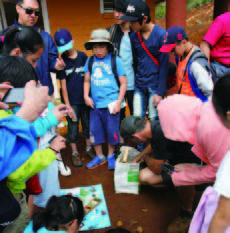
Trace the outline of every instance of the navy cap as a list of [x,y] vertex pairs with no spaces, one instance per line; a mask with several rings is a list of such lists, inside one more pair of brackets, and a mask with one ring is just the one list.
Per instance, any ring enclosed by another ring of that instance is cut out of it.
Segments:
[[150,16],[150,10],[147,4],[142,0],[131,0],[127,7],[125,15],[124,15],[119,19],[126,21],[136,21],[142,17],[146,16]]
[[117,10],[125,13],[128,5],[131,0],[114,0],[114,9],[116,9]]
[[68,30],[66,29],[61,29],[57,31],[56,32],[54,36],[54,39],[56,44],[58,48],[58,52],[61,53],[62,53],[69,50],[73,48],[73,40],[72,36]]
[[170,28],[169,28],[166,33],[164,44],[159,51],[161,52],[168,53],[172,51],[175,48],[176,44],[176,43],[188,38],[185,31],[183,27],[179,26],[174,26]]

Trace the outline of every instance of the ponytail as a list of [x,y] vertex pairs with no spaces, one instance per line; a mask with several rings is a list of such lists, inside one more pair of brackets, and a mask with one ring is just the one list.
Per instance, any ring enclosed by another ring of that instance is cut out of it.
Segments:
[[5,32],[4,36],[4,40],[2,53],[5,55],[10,55],[13,49],[18,48],[19,48],[23,55],[25,56],[28,54],[35,54],[40,48],[44,48],[44,43],[42,38],[40,34],[34,29],[29,27],[25,27],[21,28],[16,26],[12,26]]
[[76,219],[78,220],[78,224],[80,225],[84,217],[84,209],[82,201],[78,198],[71,195],[66,195],[62,196],[52,196],[49,200],[46,207],[45,211],[41,213],[37,214],[34,215],[32,219],[33,221],[33,231],[36,232],[41,228],[44,227],[53,230],[59,230],[58,228],[59,224],[64,225]]
[[48,216],[47,211],[42,212],[36,213],[35,213],[33,217],[33,231],[36,232],[41,228],[47,225],[47,220]]

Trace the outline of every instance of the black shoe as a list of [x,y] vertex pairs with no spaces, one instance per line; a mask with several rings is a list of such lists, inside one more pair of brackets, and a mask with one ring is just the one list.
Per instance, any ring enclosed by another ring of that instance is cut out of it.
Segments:
[[91,158],[89,159],[94,159],[96,155],[95,151],[94,150],[92,146],[90,149],[86,150],[86,153],[87,157]]

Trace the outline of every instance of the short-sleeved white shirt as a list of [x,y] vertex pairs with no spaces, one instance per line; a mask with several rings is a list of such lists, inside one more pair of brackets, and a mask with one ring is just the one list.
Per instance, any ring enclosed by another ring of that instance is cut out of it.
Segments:
[[216,181],[214,187],[215,190],[218,194],[223,196],[227,198],[230,198],[230,150],[225,156],[218,170],[216,177]]

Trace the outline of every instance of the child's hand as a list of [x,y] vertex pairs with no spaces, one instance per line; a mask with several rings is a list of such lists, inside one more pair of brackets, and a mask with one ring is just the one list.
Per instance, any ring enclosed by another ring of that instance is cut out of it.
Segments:
[[68,111],[68,115],[72,120],[73,121],[77,121],[77,117],[72,107],[68,106],[67,107]]
[[68,106],[64,105],[65,104],[61,104],[57,106],[53,111],[53,113],[57,118],[59,122],[65,117],[66,117],[69,111],[69,110]]
[[156,94],[154,96],[154,103],[153,103],[155,107],[157,107],[159,103],[162,99],[162,96],[160,96]]
[[121,103],[117,100],[114,106],[114,110],[113,114],[115,114],[119,112],[120,112],[120,107]]
[[94,103],[92,99],[93,98],[87,97],[85,99],[86,106],[87,105],[94,109]]
[[44,86],[38,87],[36,87],[36,83],[35,81],[31,81],[27,83],[25,87],[25,99],[22,105],[22,106],[16,115],[20,116],[25,119],[31,121],[32,121],[37,118],[38,115],[47,107],[48,103],[49,100],[50,102],[50,98],[48,94],[48,87]]
[[61,136],[58,136],[54,139],[53,139],[50,145],[50,148],[54,149],[55,151],[60,152],[60,150],[65,148],[66,147],[65,142],[65,138]]
[[59,71],[64,69],[66,66],[66,65],[61,57],[58,57],[56,60],[55,69]]

